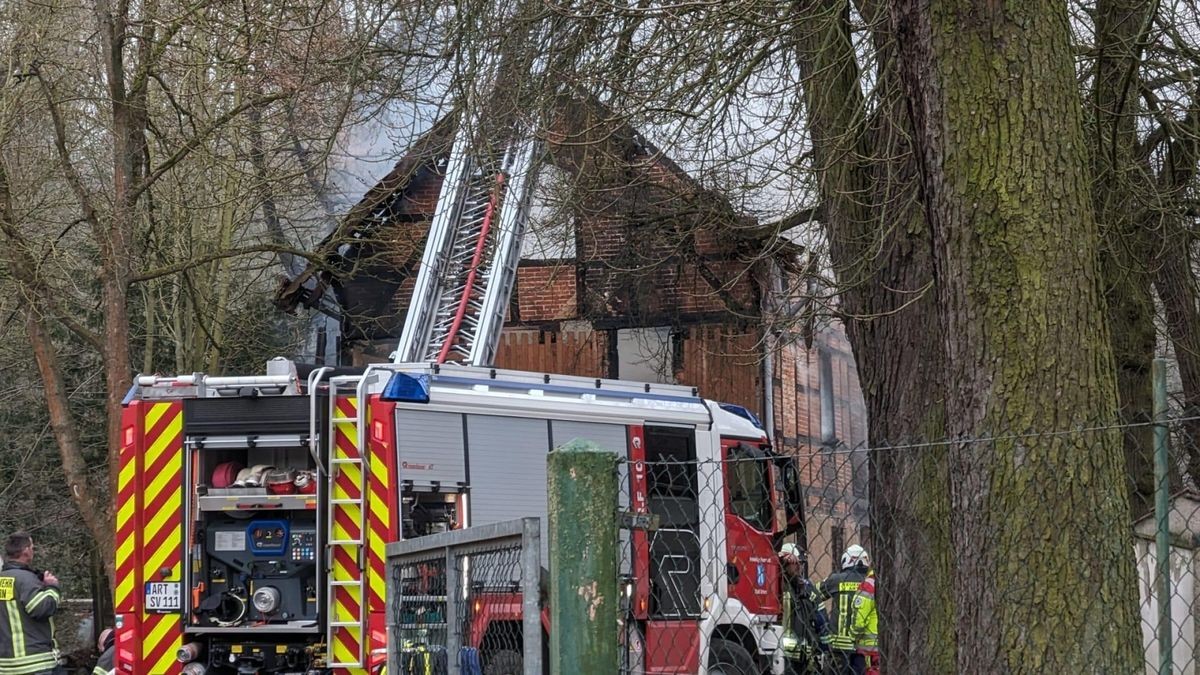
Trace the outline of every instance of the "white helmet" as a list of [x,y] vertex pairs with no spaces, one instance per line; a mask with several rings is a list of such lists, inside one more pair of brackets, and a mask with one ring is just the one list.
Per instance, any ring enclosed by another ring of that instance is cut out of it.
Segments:
[[846,549],[841,558],[841,568],[846,569],[859,566],[866,567],[870,567],[870,560],[869,555],[863,547],[854,543]]
[[797,545],[793,543],[784,543],[781,547],[779,552],[780,556],[793,556],[798,559],[802,558],[801,551]]

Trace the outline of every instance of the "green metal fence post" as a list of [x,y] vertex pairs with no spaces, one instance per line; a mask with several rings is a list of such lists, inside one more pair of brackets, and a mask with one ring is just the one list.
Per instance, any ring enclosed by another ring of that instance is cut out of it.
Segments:
[[1159,675],[1171,675],[1173,651],[1171,602],[1169,508],[1169,463],[1167,418],[1166,359],[1156,358],[1153,362],[1152,373],[1154,392],[1154,420],[1155,457],[1154,466],[1156,483],[1155,492],[1157,587],[1159,613],[1157,631],[1159,650]]
[[590,443],[573,441],[548,455],[548,487],[551,625],[550,651],[552,675],[611,675],[618,672],[618,599],[617,558],[618,526],[616,514],[617,494],[617,456]]

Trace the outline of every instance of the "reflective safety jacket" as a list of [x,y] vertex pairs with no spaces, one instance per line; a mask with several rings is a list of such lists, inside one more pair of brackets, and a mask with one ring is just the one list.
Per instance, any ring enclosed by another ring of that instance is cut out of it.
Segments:
[[830,628],[830,647],[835,650],[851,652],[855,650],[855,641],[852,631],[854,612],[854,600],[857,595],[859,587],[866,577],[866,572],[854,567],[831,575],[821,585],[821,600],[831,599],[831,610],[829,614]]
[[854,601],[854,616],[852,629],[855,639],[857,651],[868,655],[877,656],[879,652],[878,641],[878,620],[875,599],[875,577],[872,572],[861,584]]
[[24,675],[53,670],[58,664],[58,650],[54,632],[53,616],[59,607],[61,595],[57,586],[44,584],[37,574],[23,564],[6,562],[0,570],[0,675]]

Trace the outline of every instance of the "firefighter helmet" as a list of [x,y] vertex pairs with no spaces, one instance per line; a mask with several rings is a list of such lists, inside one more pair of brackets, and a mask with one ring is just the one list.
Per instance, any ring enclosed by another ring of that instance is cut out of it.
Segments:
[[841,558],[841,569],[847,569],[857,567],[870,567],[870,560],[868,552],[861,546],[857,544],[853,544],[846,549]]
[[97,643],[98,650],[102,652],[106,650],[113,645],[115,637],[114,632],[112,628],[105,628],[100,634]]
[[779,553],[780,559],[785,565],[792,564],[797,564],[805,561],[806,557],[804,553],[800,547],[793,543],[786,543],[781,546]]

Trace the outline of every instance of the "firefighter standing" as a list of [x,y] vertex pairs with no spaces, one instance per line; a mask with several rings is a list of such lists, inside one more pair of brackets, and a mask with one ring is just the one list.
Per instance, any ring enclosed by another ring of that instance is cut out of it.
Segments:
[[[790,594],[790,602],[784,605],[791,609],[790,615],[785,617],[785,656],[789,662],[789,673],[820,673],[820,657],[818,651],[828,651],[830,638],[826,614],[820,602],[819,592],[808,576],[806,555],[797,545],[789,543],[781,547],[779,555],[786,585],[784,591]],[[790,635],[795,642],[795,646],[787,644],[786,639]]]
[[57,577],[49,572],[39,573],[30,568],[33,558],[33,539],[28,533],[20,532],[8,537],[4,548],[5,561],[0,572],[0,675],[61,675],[65,673],[58,661],[59,655],[51,618],[57,611],[61,598]]
[[835,672],[839,675],[862,675],[865,671],[865,659],[857,652],[853,630],[854,612],[854,602],[861,584],[866,579],[870,564],[868,552],[859,545],[848,546],[841,558],[841,571],[830,576],[821,585],[821,600],[831,599],[830,623],[831,643]]
[[880,666],[880,655],[878,641],[878,620],[875,599],[875,575],[872,570],[860,586],[854,602],[854,618],[852,626],[852,631],[855,637],[856,652],[864,658],[865,664],[865,671],[869,674],[878,674]]

